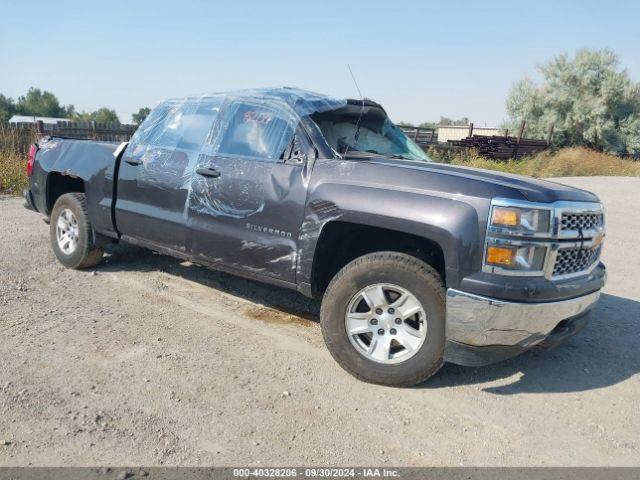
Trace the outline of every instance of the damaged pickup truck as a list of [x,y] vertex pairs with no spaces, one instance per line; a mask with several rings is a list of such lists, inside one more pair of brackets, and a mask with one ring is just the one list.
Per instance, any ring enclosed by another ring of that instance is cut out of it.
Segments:
[[27,206],[49,217],[52,249],[60,262],[70,268],[87,268],[100,263],[105,247],[114,242],[127,242],[206,266],[292,289],[322,300],[320,320],[325,342],[333,357],[346,371],[365,381],[394,386],[410,386],[430,378],[446,361],[464,365],[483,365],[508,358],[534,347],[554,345],[583,328],[604,284],[607,272],[599,260],[604,232],[603,206],[592,193],[541,180],[435,163],[391,122],[382,106],[369,100],[341,100],[290,88],[230,92],[166,101],[155,108],[126,145],[51,137],[32,147],[28,164]]

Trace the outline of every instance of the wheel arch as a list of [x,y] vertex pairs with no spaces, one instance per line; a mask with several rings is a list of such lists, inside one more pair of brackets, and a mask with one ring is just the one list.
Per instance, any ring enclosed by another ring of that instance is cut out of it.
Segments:
[[[328,281],[317,273],[323,269],[326,240],[336,240],[335,227],[340,225],[363,230],[373,228],[386,234],[387,240],[383,248],[389,250],[398,250],[396,241],[411,238],[423,248],[438,251],[441,259],[440,272],[448,287],[456,288],[463,277],[479,269],[482,256],[482,243],[483,228],[479,222],[479,214],[472,202],[467,202],[462,198],[411,190],[394,189],[351,181],[347,183],[325,178],[338,167],[332,167],[329,172],[322,174],[317,184],[311,186],[298,243],[298,260],[296,280],[300,291],[307,295],[317,296]],[[341,242],[329,242],[341,253],[344,248]],[[371,249],[361,249],[362,254],[370,253]],[[351,168],[352,164],[344,164],[342,168]]]
[[85,183],[81,178],[54,171],[49,173],[47,176],[46,185],[46,211],[47,215],[50,215],[56,202],[60,196],[69,193],[85,193]]
[[394,251],[411,255],[424,261],[431,266],[439,273],[446,285],[447,271],[446,255],[442,240],[448,237],[447,232],[441,231],[439,237],[440,241],[435,240],[431,237],[369,224],[353,222],[340,219],[328,222],[322,227],[315,250],[310,275],[311,292],[314,297],[321,296],[335,274],[343,267],[354,259],[364,255],[378,251]]

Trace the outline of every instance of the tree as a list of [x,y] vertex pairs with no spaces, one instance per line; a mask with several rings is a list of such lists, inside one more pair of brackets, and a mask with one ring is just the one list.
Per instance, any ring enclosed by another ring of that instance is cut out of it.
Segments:
[[0,94],[0,123],[8,122],[8,121],[15,113],[15,107],[14,103],[12,99]]
[[[31,87],[26,95],[19,97],[15,105],[15,109],[16,113],[23,115],[53,117],[66,117],[69,113],[66,107],[61,106],[56,96],[52,93],[47,91],[43,91],[37,88]],[[71,105],[71,110],[74,110]]]
[[104,107],[92,112],[83,111],[79,113],[76,112],[72,117],[73,121],[83,122],[87,122],[94,121],[98,123],[120,123],[119,119],[115,111],[105,107]]
[[133,123],[140,125],[146,118],[149,114],[151,110],[147,107],[141,107],[138,111],[137,113],[132,114],[132,119]]
[[93,112],[94,120],[99,123],[120,123],[119,119],[116,113],[113,109],[109,109],[105,107],[99,109],[95,112]]
[[[417,126],[419,128],[437,128],[437,124],[433,122],[423,122],[418,125]],[[396,124],[399,126],[416,128],[416,125],[412,124],[414,123],[406,122],[402,122],[402,121]]]
[[94,120],[93,112],[81,111],[83,112],[73,112],[75,113],[71,117],[73,121],[80,122],[89,122]]
[[527,78],[514,84],[505,103],[510,122],[506,126],[515,131],[522,120],[527,122],[526,136],[544,137],[553,123],[555,128],[554,143],[559,146],[580,145],[613,153],[640,153],[640,84],[632,82],[626,70],[620,70],[618,56],[610,50],[591,50],[585,49],[577,52],[574,58],[563,54],[538,67],[543,79],[539,84]]
[[461,119],[455,120],[449,119],[451,118],[441,116],[438,125],[445,126],[466,126],[470,124],[468,117],[462,117]]

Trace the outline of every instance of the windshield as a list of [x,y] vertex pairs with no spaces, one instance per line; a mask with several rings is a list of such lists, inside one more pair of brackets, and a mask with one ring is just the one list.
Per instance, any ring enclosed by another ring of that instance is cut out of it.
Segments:
[[363,112],[360,106],[351,105],[341,109],[316,114],[311,117],[317,124],[330,147],[342,156],[360,156],[364,153],[402,158],[419,161],[432,161],[420,147],[407,137],[403,131],[392,123],[381,108],[371,107],[366,107]]

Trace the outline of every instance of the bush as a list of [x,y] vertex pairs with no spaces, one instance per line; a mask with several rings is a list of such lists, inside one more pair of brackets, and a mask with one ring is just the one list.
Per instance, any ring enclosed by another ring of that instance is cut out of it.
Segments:
[[11,128],[5,124],[0,124],[0,193],[19,195],[27,184],[26,170],[27,154],[29,144],[36,141],[36,134],[32,129],[26,128]]
[[586,176],[640,176],[640,162],[626,159],[582,147],[574,147],[562,149],[556,152],[544,152],[525,161],[523,173],[530,176],[543,177]]
[[554,146],[584,146],[616,154],[640,154],[640,84],[633,81],[628,72],[620,67],[620,57],[608,50],[596,50],[582,49],[572,58],[565,53],[538,67],[542,80],[539,84],[527,78],[514,85],[507,99],[506,106],[510,121],[506,126],[514,131],[523,119],[527,121],[527,136],[534,138],[546,136],[551,125],[555,125]]
[[611,155],[582,147],[573,147],[554,151],[545,151],[535,156],[516,160],[494,160],[478,156],[472,151],[465,155],[458,153],[445,152],[443,154],[434,148],[427,153],[437,162],[492,170],[535,177],[591,176],[640,176],[640,161],[627,160]]
[[26,166],[26,155],[15,152],[0,151],[0,193],[15,195],[19,195],[27,185]]

